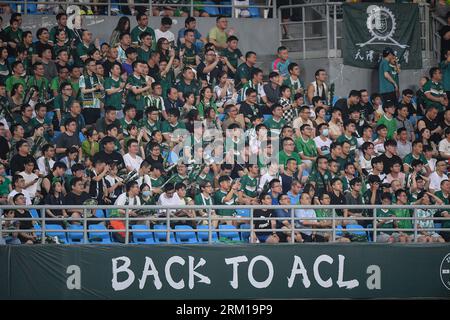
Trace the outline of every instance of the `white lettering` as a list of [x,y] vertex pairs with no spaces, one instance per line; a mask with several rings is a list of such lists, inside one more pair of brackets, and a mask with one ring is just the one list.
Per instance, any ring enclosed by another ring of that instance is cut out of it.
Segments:
[[75,290],[73,289],[80,290],[81,288],[81,270],[79,266],[77,265],[70,265],[69,267],[68,265],[66,272],[69,276],[67,279],[66,284],[68,289],[71,290]]
[[201,280],[197,281],[200,283],[211,284],[211,282],[210,278],[195,271],[196,269],[205,265],[206,264],[206,260],[204,258],[200,258],[200,261],[194,267],[195,258],[191,256],[189,256],[189,281],[188,285],[190,289],[194,288],[194,282],[195,277],[197,277]]
[[155,286],[156,289],[159,290],[162,288],[162,283],[159,277],[159,275],[158,271],[155,266],[152,259],[148,257],[146,257],[145,264],[141,279],[139,281],[139,289],[141,289],[142,290],[145,286],[146,280],[148,276],[153,276],[154,278],[153,282]]
[[174,281],[171,274],[171,268],[172,264],[177,263],[183,266],[185,264],[185,260],[182,258],[178,256],[174,256],[170,258],[169,258],[165,266],[165,273],[166,279],[170,286],[175,289],[179,290],[184,288],[185,284],[183,279],[177,282]]
[[[251,261],[248,268],[248,278],[251,284],[256,288],[267,288],[271,283],[273,279],[274,272],[273,268],[273,264],[271,262],[267,257],[260,255],[255,257],[251,260]],[[265,281],[260,282],[255,280],[253,276],[253,268],[255,264],[257,261],[261,261],[265,263],[269,271],[269,274]]]
[[[127,257],[123,256],[124,257],[113,258],[112,261],[112,269],[113,267],[112,274],[113,272],[112,286],[115,291],[125,290],[126,289],[132,284],[135,279],[135,275],[134,274],[129,268],[131,264],[131,260]],[[117,279],[117,275],[122,272],[123,272],[127,273],[128,277],[125,281],[119,282]],[[119,268],[118,266],[118,262],[121,261],[124,263]]]
[[332,265],[333,261],[333,260],[330,256],[326,255],[320,255],[315,261],[313,267],[313,271],[315,279],[320,286],[324,288],[330,288],[333,284],[331,277],[324,281],[321,277],[319,271],[319,266],[322,262],[326,262]]
[[288,279],[288,287],[291,289],[295,281],[295,277],[298,275],[302,275],[302,280],[305,287],[305,288],[309,288],[311,284],[307,274],[307,271],[300,257],[296,256],[294,256],[294,260],[290,277]]
[[370,290],[374,290],[375,289],[380,290],[381,288],[381,270],[379,266],[377,265],[369,265],[367,269],[366,273],[370,275],[367,280],[366,284],[368,289]]
[[232,281],[230,281],[231,286],[235,289],[237,289],[239,285],[238,274],[238,269],[239,263],[243,262],[247,262],[248,260],[246,256],[239,256],[231,258],[226,258],[224,262],[228,265],[232,264],[233,266],[233,277]]
[[341,255],[338,255],[339,259],[338,282],[337,280],[337,283],[340,288],[342,288],[343,287],[347,289],[352,289],[359,286],[359,284],[358,280],[354,279],[353,280],[345,281],[343,280],[344,276],[344,266],[345,256]]

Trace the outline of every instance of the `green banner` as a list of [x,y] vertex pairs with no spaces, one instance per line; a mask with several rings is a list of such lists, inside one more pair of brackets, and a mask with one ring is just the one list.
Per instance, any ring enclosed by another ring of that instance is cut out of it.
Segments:
[[404,298],[417,297],[450,298],[450,244],[422,245],[351,244],[325,244],[297,245],[281,244],[276,245],[155,245],[65,246],[61,245],[5,246],[0,247],[0,299],[229,299],[252,298]]
[[420,35],[419,12],[419,7],[415,4],[355,4],[345,3],[343,6],[343,41],[342,48],[344,64],[362,68],[377,68],[380,60],[382,59],[382,52],[384,48],[389,47],[393,49],[397,56],[402,69],[418,69],[422,68],[422,56]]

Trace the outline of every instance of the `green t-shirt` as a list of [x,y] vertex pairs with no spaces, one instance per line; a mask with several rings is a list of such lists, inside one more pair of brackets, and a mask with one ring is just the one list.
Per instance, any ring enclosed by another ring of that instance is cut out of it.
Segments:
[[205,111],[210,107],[214,109],[216,114],[218,113],[217,107],[214,101],[211,100],[210,103],[207,104],[203,101],[201,101],[197,107],[198,112],[201,119],[203,119],[205,116]]
[[53,91],[57,91],[59,95],[60,94],[61,94],[60,90],[60,86],[62,82],[58,76],[52,79],[50,83],[50,89]]
[[[412,221],[413,220],[397,220],[397,224],[399,229],[411,229],[413,228]],[[411,217],[411,214],[409,210],[407,209],[394,209],[393,212],[396,217]],[[413,233],[410,231],[405,231],[405,233]]]
[[45,78],[37,79],[33,76],[28,79],[27,84],[27,88],[29,88],[32,86],[37,86],[39,90],[39,98],[43,101],[48,98],[48,93],[50,88],[49,81]]
[[[437,83],[432,81],[433,80],[429,80],[423,87],[424,94],[425,93],[430,93],[433,97],[437,98],[441,97],[445,97],[446,94],[443,87],[442,83],[438,82]],[[427,109],[428,108],[432,106],[433,106],[437,108],[439,112],[441,112],[445,110],[445,108],[441,103],[433,101],[424,96],[424,103]]]
[[148,135],[151,135],[153,131],[161,130],[161,122],[159,121],[154,122],[156,123],[151,123],[146,119],[144,118],[139,121],[138,126],[139,129],[144,129]]
[[199,96],[199,88],[198,84],[194,81],[193,81],[189,84],[188,84],[183,80],[182,80],[177,83],[176,87],[178,91],[178,92],[182,92],[184,94],[190,93],[194,93],[195,97]]
[[398,73],[394,70],[396,69],[391,65],[389,63],[386,59],[382,59],[380,63],[379,70],[379,93],[381,94],[383,93],[387,93],[395,91],[395,89],[394,85],[385,78],[384,73],[388,72],[392,78],[397,84],[398,87],[399,81]]
[[60,110],[61,114],[63,114],[69,111],[70,106],[75,99],[71,96],[69,97],[67,101],[64,101],[63,96],[61,95],[57,95],[53,101],[53,106],[54,110]]
[[281,118],[279,121],[275,121],[273,118],[273,116],[272,116],[264,122],[264,126],[265,124],[271,131],[275,136],[279,136],[283,127],[286,125],[286,121],[285,120]]
[[9,185],[11,185],[11,180],[5,177],[4,177],[3,181],[0,185],[0,196],[4,196],[9,194],[10,193],[9,189]]
[[16,124],[21,125],[24,129],[24,134],[25,138],[28,137],[30,137],[33,133],[34,128],[33,123],[30,118],[30,121],[26,122],[23,120],[22,116],[19,116],[15,119],[14,124]]
[[80,58],[83,56],[87,56],[92,52],[95,50],[95,45],[91,43],[89,46],[86,46],[82,43],[78,43],[76,46],[74,60],[74,65],[80,67],[84,67],[84,63],[82,59]]
[[[231,51],[227,48],[223,49],[220,55],[226,57],[230,63],[235,69],[238,67],[239,63],[239,59],[243,56],[242,52],[238,49]],[[234,75],[232,72],[230,76],[232,76]],[[228,73],[230,74],[230,70]]]
[[150,48],[148,51],[146,51],[140,47],[138,49],[137,47],[138,60],[146,62],[150,59],[152,51]]
[[[127,104],[134,105],[138,111],[142,111],[144,108],[144,99],[142,94],[134,94],[132,90],[128,90],[126,100]],[[145,79],[142,77],[138,78],[133,74],[128,77],[127,83],[139,89],[145,87],[146,85]]]
[[[57,41],[56,36],[60,29],[58,26],[59,25],[57,25],[52,28],[51,28],[49,33],[50,35],[49,39],[50,39],[55,45]],[[67,45],[71,43],[71,40],[75,38],[75,34],[71,29],[66,26],[66,27],[62,28],[65,30],[66,36],[66,43]]]
[[299,153],[294,152],[290,155],[287,155],[285,151],[281,151],[278,156],[279,160],[279,164],[284,166],[285,167],[288,159],[293,158],[297,161],[297,165],[301,164],[303,162],[298,154]]
[[327,191],[327,188],[332,178],[332,177],[331,173],[327,170],[322,176],[321,173],[317,170],[313,170],[315,171],[312,171],[308,179],[308,182],[314,182],[316,187],[316,192],[319,194]]
[[258,180],[257,178],[253,178],[248,175],[246,175],[242,177],[240,181],[241,185],[241,191],[243,191],[245,195],[246,195],[252,198],[256,198],[257,196],[257,188]]
[[[388,220],[388,223],[384,223],[377,227],[381,229],[387,228],[385,229],[390,229],[394,228],[392,220],[390,223],[389,220],[391,219],[381,219],[383,218],[387,218],[392,216],[396,216],[394,210],[390,209],[387,210],[383,209],[377,209],[376,214],[377,212],[377,218],[382,218],[378,220]],[[383,233],[387,234],[391,234],[394,232],[392,231],[382,231]]]
[[309,138],[309,139],[305,141],[302,136],[301,138],[296,139],[295,143],[299,153],[303,153],[305,156],[312,157],[317,157],[318,153],[317,151],[317,147],[313,139]]
[[305,88],[304,85],[300,79],[294,80],[290,77],[289,77],[283,81],[283,85],[285,85],[289,87],[291,92],[291,101],[295,100],[294,99],[295,94],[299,88]]
[[138,122],[136,120],[132,119],[131,122],[127,122],[125,119],[125,117],[124,117],[119,120],[122,130],[123,134],[126,136],[130,135],[129,134],[127,130],[127,127],[130,125],[134,125],[138,126]]
[[186,45],[182,45],[182,49],[184,49],[183,60],[183,64],[186,66],[196,66],[196,56],[199,54],[194,44],[193,46],[192,44],[191,48],[186,47]]
[[24,92],[27,88],[25,79],[22,77],[18,77],[18,78],[12,75],[6,79],[5,87],[7,92],[11,93],[13,86],[18,83],[22,84],[24,88]]
[[172,133],[177,129],[186,129],[186,128],[183,122],[178,121],[175,126],[171,124],[167,121],[163,121],[162,123],[162,127],[161,129],[162,133]]
[[[116,110],[122,110],[122,98],[123,90],[119,91],[110,95],[109,94],[105,94],[105,105],[113,107]],[[122,82],[120,78],[117,80],[112,79],[114,78],[108,77],[107,77],[104,82],[104,86],[105,90],[107,90],[113,88],[119,88],[121,83]]]
[[[221,190],[218,190],[214,195],[214,203],[217,205],[234,205],[238,204],[236,203],[238,198],[236,194],[233,194],[232,198],[229,202],[224,202],[224,198],[226,197],[228,193]],[[232,209],[220,209],[222,210],[217,210],[217,214],[223,216],[233,216],[236,212]]]
[[394,135],[397,129],[397,125],[396,120],[394,117],[390,119],[387,118],[386,115],[384,115],[377,121],[377,125],[384,124],[387,128],[388,132],[387,135],[387,139],[393,139],[394,137]]
[[354,155],[357,148],[357,141],[356,137],[352,136],[350,138],[348,137],[344,134],[343,134],[337,138],[337,142],[343,144],[341,143],[346,142],[350,143],[350,154]]
[[235,80],[236,84],[236,88],[238,89],[242,88],[242,79],[247,79],[247,81],[250,81],[252,78],[253,67],[249,67],[246,63],[243,63],[239,65],[236,72],[236,76]]
[[207,198],[201,195],[203,194],[200,193],[196,195],[195,195],[194,199],[195,205],[206,205],[208,206],[213,205],[213,198],[211,197]]
[[139,37],[141,33],[146,32],[150,33],[152,37],[152,48],[156,48],[156,38],[155,33],[153,29],[147,26],[146,28],[142,29],[138,26],[137,26],[133,28],[130,35],[131,35],[131,39],[133,44],[139,45],[140,43]]
[[21,28],[19,28],[15,31],[12,30],[11,26],[7,26],[3,31],[3,32],[5,35],[8,42],[14,42],[18,44],[21,43],[22,39],[22,34],[23,32]]
[[91,148],[93,148],[96,154],[97,153],[99,152],[99,144],[98,142],[94,142],[93,146],[88,140],[84,140],[86,141],[83,141],[81,146],[83,154],[86,157],[91,156]]
[[423,154],[420,154],[420,156],[416,158],[417,157],[414,157],[412,153],[410,153],[406,155],[403,160],[403,163],[408,165],[410,168],[412,163],[414,159],[421,160],[425,166],[428,162]]

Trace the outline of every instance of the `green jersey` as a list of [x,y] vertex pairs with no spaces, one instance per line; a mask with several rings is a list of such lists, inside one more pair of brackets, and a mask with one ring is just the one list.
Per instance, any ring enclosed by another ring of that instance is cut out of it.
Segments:
[[[214,195],[214,203],[217,205],[236,205],[237,203],[238,196],[235,194],[233,194],[232,199],[226,202],[224,200],[226,197],[228,193],[222,190],[218,190]],[[233,216],[236,212],[232,209],[220,209],[222,210],[217,210],[217,214],[223,216]]]
[[343,134],[337,138],[337,142],[342,144],[344,142],[348,142],[350,145],[350,154],[353,155],[355,154],[357,147],[357,141],[356,137],[353,136],[349,137],[344,134]]
[[[236,70],[239,64],[239,59],[243,56],[242,52],[238,49],[236,49],[232,51],[228,48],[226,48],[221,52],[221,56],[226,57],[232,66],[233,66]],[[234,76],[234,73],[231,73],[229,70],[228,74],[232,77]]]
[[24,132],[24,136],[25,138],[30,137],[33,133],[34,127],[32,122],[30,118],[30,120],[26,122],[21,115],[15,119],[14,124],[23,126]]
[[138,60],[146,62],[150,59],[152,51],[151,49],[145,50],[141,47],[139,47],[138,49],[137,47]]
[[161,122],[159,121],[157,121],[153,123],[144,118],[139,121],[138,126],[139,129],[143,129],[146,131],[147,135],[151,135],[153,131],[161,130]]
[[327,192],[328,187],[332,178],[332,175],[328,170],[323,173],[325,174],[321,174],[318,170],[313,170],[315,171],[312,171],[308,179],[308,182],[313,182],[315,183],[316,191],[317,194],[321,194],[325,192]]
[[407,155],[406,155],[403,160],[403,163],[408,165],[411,169],[412,168],[411,163],[412,165],[413,160],[421,160],[425,166],[428,162],[423,154],[421,154],[417,157],[411,153]]
[[[376,213],[378,218],[380,218],[378,221],[382,220],[386,222],[376,227],[378,228],[383,229],[392,229],[394,228],[393,221],[392,219],[384,219],[387,218],[391,218],[392,216],[396,216],[394,210],[390,209],[377,209]],[[383,233],[387,234],[391,234],[394,232],[392,231],[382,231]]]
[[252,198],[256,198],[257,196],[257,188],[258,182],[257,178],[253,178],[251,177],[247,174],[248,175],[243,176],[240,181],[241,185],[241,191],[243,191],[245,195]]
[[61,114],[64,114],[68,112],[70,107],[72,103],[75,99],[71,96],[66,100],[65,101],[63,97],[60,93],[53,101],[53,109],[56,110],[60,110]]
[[216,114],[218,114],[217,106],[216,106],[215,102],[211,100],[209,103],[205,103],[204,101],[201,101],[197,107],[198,112],[201,119],[205,118],[205,111],[209,108],[213,108]]
[[152,48],[156,48],[156,38],[155,33],[153,29],[149,27],[142,28],[139,26],[135,26],[137,27],[133,28],[130,35],[131,35],[131,39],[133,44],[135,45],[139,45],[140,43],[139,37],[141,34],[141,33],[145,32],[149,33],[152,37]]
[[202,193],[198,193],[200,194],[195,195],[194,199],[195,205],[202,205],[209,206],[213,205],[213,200],[211,196],[207,197],[205,197]]
[[[105,105],[113,107],[116,110],[122,110],[122,101],[123,89],[118,92],[116,92],[112,94],[107,94],[106,92],[105,99]],[[104,87],[105,91],[114,88],[119,88],[122,82],[120,78],[116,80],[111,77],[107,77],[104,82]]]
[[195,45],[192,44],[190,48],[183,44],[181,48],[184,50],[183,57],[183,64],[186,66],[196,66],[197,64],[196,56],[200,55],[195,46]]
[[173,133],[175,130],[180,129],[186,129],[185,124],[179,121],[175,124],[176,125],[171,124],[167,121],[163,121],[161,130],[163,134],[166,133]]
[[25,90],[23,91],[25,92],[27,87],[26,86],[26,82],[24,78],[22,77],[17,77],[14,75],[10,75],[6,80],[5,86],[8,93],[11,93],[13,86],[18,83],[22,84]]
[[75,39],[75,34],[71,29],[66,26],[62,28],[61,29],[58,25],[51,28],[49,33],[50,35],[49,40],[53,42],[56,45],[57,40],[56,37],[60,30],[64,30],[66,34],[66,45],[70,45],[72,39]]
[[92,52],[96,49],[94,45],[95,44],[89,44],[87,47],[86,45],[82,43],[78,43],[76,46],[74,60],[74,65],[80,67],[84,67],[84,63],[81,57],[85,56],[87,57]]
[[39,94],[39,98],[41,101],[45,101],[48,97],[50,95],[48,95],[50,87],[49,82],[46,78],[42,77],[41,79],[36,79],[34,75],[28,79],[27,84],[27,86],[28,90],[31,86],[35,86],[38,88]]
[[[406,220],[397,220],[397,224],[399,229],[413,229],[412,220],[408,220],[404,219]],[[411,217],[411,214],[409,210],[407,209],[394,209],[393,212],[396,217]],[[413,233],[410,231],[406,231],[403,233]]]
[[446,62],[447,61],[442,61],[439,65],[440,68],[443,74],[443,78],[442,80],[443,86],[445,91],[450,91],[450,63]]
[[279,136],[283,127],[286,125],[286,121],[285,120],[281,118],[281,119],[277,121],[272,116],[264,122],[264,126],[265,125],[270,129],[271,133],[275,135],[275,136]]
[[[438,82],[434,82],[430,80],[423,86],[423,90],[425,94],[428,93],[432,95],[433,97],[438,98],[445,97],[446,95],[442,83]],[[433,106],[437,108],[439,112],[443,112],[445,110],[445,106],[438,102],[433,101],[429,99],[425,96],[424,99],[424,103],[427,109],[428,108],[432,106]]]
[[123,134],[126,136],[130,135],[129,134],[127,130],[127,128],[129,125],[133,125],[138,126],[138,122],[136,120],[132,119],[130,122],[126,121],[125,117],[124,117],[119,120],[122,130]]
[[304,140],[303,137],[301,137],[297,139],[295,143],[299,153],[301,153],[309,157],[317,157],[318,153],[317,151],[317,147],[313,139],[309,138],[308,140]]
[[289,87],[291,92],[291,101],[295,100],[294,99],[295,94],[299,88],[305,88],[303,84],[299,78],[295,79],[289,77],[283,81],[283,85],[285,85]]
[[[140,94],[134,94],[132,90],[130,89],[127,94],[126,101],[127,104],[134,105],[138,111],[143,111],[144,107],[144,99],[142,93]],[[137,77],[133,74],[128,77],[127,83],[134,87],[138,89],[140,89],[146,86],[145,78],[141,77]]]
[[242,63],[242,64],[238,66],[236,73],[236,79],[235,77],[236,84],[236,88],[239,89],[242,87],[242,79],[247,79],[245,80],[250,81],[252,78],[252,74],[254,67],[251,67],[246,64],[248,63]]
[[198,84],[194,81],[193,81],[189,84],[187,84],[183,79],[177,83],[176,87],[178,91],[184,94],[191,93],[195,93],[193,94],[197,97],[199,94],[199,88]]
[[399,82],[399,78],[394,66],[391,65],[386,59],[382,59],[379,66],[379,92],[380,94],[385,93],[394,92],[395,88],[393,84],[385,78],[384,74],[385,72],[389,73],[389,74],[396,83],[398,87]]
[[293,158],[297,161],[297,165],[301,164],[303,162],[298,154],[299,153],[294,152],[290,155],[286,154],[286,152],[285,151],[281,151],[278,156],[279,161],[279,165],[281,165],[284,167],[286,166],[288,159]]
[[394,135],[397,129],[397,126],[396,119],[392,117],[390,119],[386,117],[386,114],[385,114],[377,121],[377,125],[384,124],[387,128],[388,132],[387,135],[387,139],[393,139],[394,137]]

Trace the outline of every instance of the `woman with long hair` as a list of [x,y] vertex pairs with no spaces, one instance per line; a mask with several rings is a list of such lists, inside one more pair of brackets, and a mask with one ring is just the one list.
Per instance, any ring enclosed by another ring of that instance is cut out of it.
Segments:
[[20,116],[20,110],[23,103],[24,97],[25,91],[24,93],[24,88],[23,84],[19,83],[17,83],[13,85],[11,92],[11,96],[8,98],[11,112],[14,116]]
[[216,99],[216,103],[219,108],[224,108],[226,103],[235,104],[237,100],[237,95],[236,90],[234,86],[234,80],[228,79],[228,75],[226,71],[221,71],[218,75],[218,80],[219,80],[218,84],[214,88],[214,92]]
[[160,53],[160,61],[169,61],[170,57],[169,52],[170,54],[170,44],[167,38],[162,37],[157,41],[156,50],[156,51]]
[[112,33],[110,39],[109,43],[112,48],[118,44],[119,44],[119,38],[122,33],[130,33],[130,20],[127,16],[122,16],[119,20],[116,27]]
[[429,146],[433,151],[432,153],[434,158],[439,156],[438,146],[431,140],[431,131],[427,128],[422,128],[419,133],[419,139],[417,139],[423,143],[423,147]]
[[223,112],[223,108],[218,108],[214,101],[214,97],[212,89],[209,86],[204,88],[200,91],[200,102],[197,108],[199,112],[200,118],[203,119],[206,117],[205,114],[206,109],[211,108],[213,108],[216,113],[221,113]]

